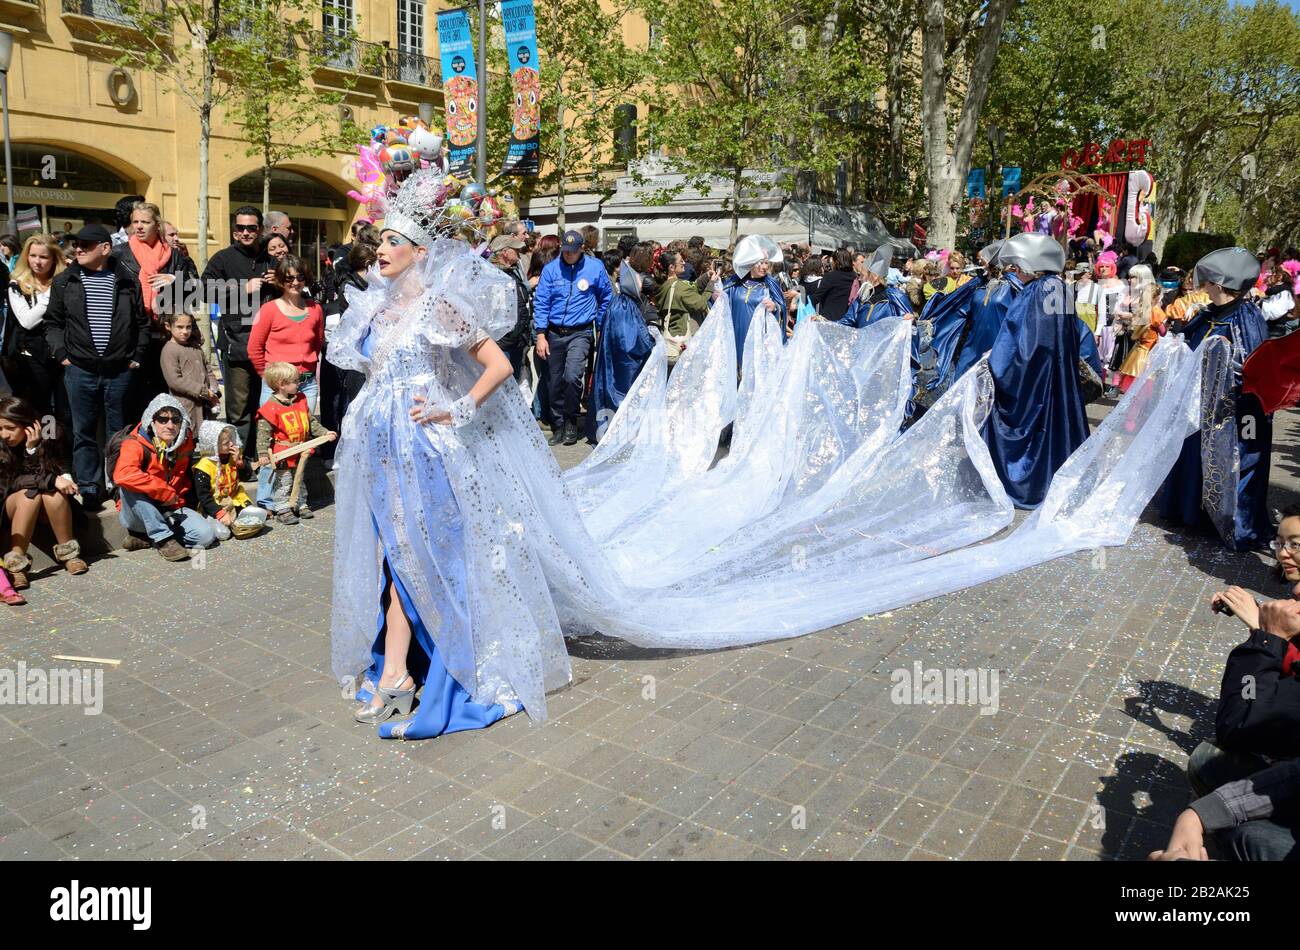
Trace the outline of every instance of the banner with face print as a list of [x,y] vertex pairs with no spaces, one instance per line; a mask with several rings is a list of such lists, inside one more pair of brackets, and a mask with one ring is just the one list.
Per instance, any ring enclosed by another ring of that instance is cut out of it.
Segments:
[[533,0],[501,0],[500,6],[512,80],[513,103],[512,110],[513,119],[511,136],[502,171],[502,175],[537,176],[540,168],[540,82]]
[[476,151],[478,147],[478,84],[472,34],[467,10],[463,8],[437,12],[437,26],[444,93],[449,172],[458,177],[472,179],[475,171]]

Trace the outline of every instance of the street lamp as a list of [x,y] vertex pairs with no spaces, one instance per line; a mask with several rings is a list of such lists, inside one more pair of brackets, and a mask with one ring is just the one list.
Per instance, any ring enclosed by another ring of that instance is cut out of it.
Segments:
[[8,227],[16,234],[12,163],[7,90],[8,90],[8,73],[11,63],[13,44],[13,35],[6,31],[0,31],[0,109],[3,113],[3,132],[8,220]]
[[[989,193],[988,206],[990,210],[994,207],[992,196],[994,192],[994,176],[1000,172],[1001,168],[997,158],[998,150],[1003,147],[1005,135],[1004,130],[999,126],[995,124],[989,127],[987,136],[990,147],[991,159],[988,188]],[[1001,184],[999,181],[997,193],[1001,201]],[[1000,212],[998,218],[999,222],[1001,218]]]
[[476,167],[478,182],[486,187],[487,147],[487,130],[486,125],[488,72],[487,67],[487,28],[486,24],[487,10],[486,0],[479,0],[478,9],[479,21],[479,30],[477,102],[477,129],[478,147]]

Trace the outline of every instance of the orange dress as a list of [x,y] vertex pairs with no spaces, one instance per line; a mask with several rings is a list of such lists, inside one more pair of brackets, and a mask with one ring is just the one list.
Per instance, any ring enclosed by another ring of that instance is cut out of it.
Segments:
[[1146,367],[1150,353],[1164,329],[1166,318],[1164,311],[1158,307],[1153,307],[1151,311],[1151,323],[1130,331],[1137,336],[1134,346],[1120,368],[1122,390],[1126,391],[1131,382],[1139,376]]

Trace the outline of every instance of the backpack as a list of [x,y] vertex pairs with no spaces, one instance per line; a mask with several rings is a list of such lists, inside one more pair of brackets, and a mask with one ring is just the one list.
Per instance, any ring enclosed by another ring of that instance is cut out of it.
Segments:
[[[108,492],[114,491],[116,487],[112,479],[112,474],[116,467],[119,458],[122,445],[128,439],[132,437],[139,423],[126,427],[116,432],[108,439],[105,450],[105,487]],[[148,456],[144,455],[143,460],[142,471],[147,470]]]

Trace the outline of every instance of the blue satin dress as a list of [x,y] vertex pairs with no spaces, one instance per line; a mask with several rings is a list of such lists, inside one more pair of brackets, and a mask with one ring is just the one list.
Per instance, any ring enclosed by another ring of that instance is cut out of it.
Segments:
[[[418,579],[404,578],[392,569],[388,553],[396,548],[391,518],[375,516],[372,523],[385,553],[381,581],[381,598],[372,653],[373,663],[365,675],[368,683],[377,684],[382,673],[387,632],[383,591],[391,579],[413,633],[406,666],[418,688],[424,687],[410,720],[390,720],[379,725],[380,738],[394,738],[393,730],[401,726],[400,737],[407,739],[422,739],[459,731],[484,728],[505,716],[502,704],[486,705],[474,702],[469,692],[449,674],[424,619],[420,615],[407,589]],[[416,461],[415,470],[421,474],[421,492],[430,502],[430,509],[440,511],[436,530],[429,533],[443,571],[454,579],[450,585],[430,584],[442,625],[468,625],[463,530],[460,510],[438,452],[426,438],[413,443],[425,457]],[[371,450],[384,458],[384,432],[373,432]],[[361,352],[370,359],[374,335],[368,334],[362,342]],[[358,690],[357,699],[368,702],[373,694],[366,688]],[[376,512],[383,507],[382,499],[376,501]]]
[[[1264,414],[1254,394],[1241,394],[1239,376],[1235,384],[1239,471],[1232,537],[1221,539],[1229,549],[1241,551],[1257,549],[1272,539],[1273,528],[1267,504],[1271,454],[1272,417]],[[1202,503],[1203,482],[1201,436],[1200,430],[1186,439],[1179,457],[1165,482],[1160,498],[1160,515],[1167,521],[1194,527],[1211,534],[1218,534]],[[1184,341],[1195,350],[1208,336],[1218,335],[1232,339],[1242,361],[1268,337],[1267,323],[1255,305],[1243,299],[1221,307],[1209,305],[1201,309],[1183,330]],[[1241,433],[1252,430],[1253,439],[1243,438]]]
[[989,353],[989,366],[995,385],[994,403],[984,433],[994,465],[1012,502],[1019,508],[1032,509],[1041,504],[1056,470],[1088,438],[1089,426],[1078,377],[1080,346],[1077,316],[1072,312],[1062,314],[1059,301],[1066,298],[1063,282],[1053,274],[1028,283],[1015,299]]
[[914,381],[912,397],[908,410],[908,419],[913,421],[938,400],[958,376],[957,365],[970,326],[972,305],[981,286],[979,281],[971,280],[948,293],[937,293],[927,301],[918,319],[912,338],[912,358]]
[[891,286],[886,289],[897,316],[905,316],[913,313],[912,304],[905,291],[898,287]]
[[771,299],[777,308],[771,315],[777,320],[782,340],[786,341],[786,310],[783,293],[779,284],[771,275],[760,278],[746,277],[742,279],[732,275],[723,283],[723,288],[728,297],[735,338],[738,372],[742,367],[744,346],[754,309],[762,304],[764,299]]
[[638,280],[625,262],[620,273],[618,291],[612,295],[608,311],[601,327],[595,353],[593,378],[587,417],[587,436],[598,442],[652,352],[654,344],[643,315]]
[[[864,299],[860,294],[851,302],[843,317],[837,323],[861,329],[877,321],[893,317],[909,316],[912,312],[905,294],[897,293],[888,288],[882,292],[878,290]],[[901,295],[902,302],[898,301]]]
[[966,342],[959,355],[956,366],[956,377],[959,378],[985,354],[990,351],[1003,323],[1014,296],[1013,286],[1005,280],[990,282],[986,280],[976,292],[971,309],[971,326]]

